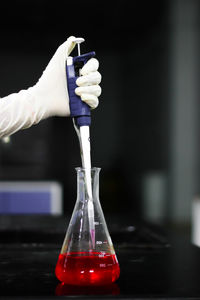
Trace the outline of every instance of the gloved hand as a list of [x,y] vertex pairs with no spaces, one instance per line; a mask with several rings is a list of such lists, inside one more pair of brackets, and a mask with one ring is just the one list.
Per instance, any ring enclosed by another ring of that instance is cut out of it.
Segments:
[[[69,99],[67,87],[65,66],[67,58],[75,46],[74,37],[72,36],[58,48],[54,55],[47,66],[38,82],[34,86],[16,93],[11,94],[1,99],[0,100],[0,137],[8,136],[16,132],[21,129],[27,128],[37,123],[41,120],[50,116],[70,116]],[[101,93],[101,89],[99,85],[101,81],[101,76],[98,71],[99,64],[97,59],[91,58],[83,67],[81,71],[81,75],[77,80],[78,87],[75,89],[76,94],[80,96],[82,100],[86,102],[92,109],[98,107],[98,98]]]

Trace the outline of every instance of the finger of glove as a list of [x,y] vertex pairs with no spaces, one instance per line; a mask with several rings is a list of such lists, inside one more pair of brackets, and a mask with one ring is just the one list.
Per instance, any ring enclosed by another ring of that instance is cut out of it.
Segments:
[[81,95],[82,102],[83,101],[90,106],[91,109],[95,109],[98,105],[99,103],[98,97],[92,94],[85,94],[87,93]]
[[89,74],[90,72],[94,72],[98,70],[99,66],[99,62],[98,61],[96,58],[92,58],[90,59],[89,59],[87,63],[84,65],[80,71],[80,74],[83,75]]
[[98,85],[101,81],[101,74],[97,71],[95,72],[93,72],[86,75],[81,76],[76,80],[76,84],[79,86],[85,86]]
[[101,87],[98,85],[94,85],[90,86],[86,86],[78,87],[75,89],[75,93],[79,96],[81,96],[83,94],[91,94],[95,96],[99,97],[101,93]]

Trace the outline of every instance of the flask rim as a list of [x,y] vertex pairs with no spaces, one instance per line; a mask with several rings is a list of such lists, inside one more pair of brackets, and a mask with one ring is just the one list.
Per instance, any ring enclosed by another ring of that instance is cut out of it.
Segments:
[[[85,171],[86,169],[82,167],[77,167],[74,169],[78,172]],[[99,167],[93,167],[89,170],[93,171],[97,171],[100,172],[101,168]]]

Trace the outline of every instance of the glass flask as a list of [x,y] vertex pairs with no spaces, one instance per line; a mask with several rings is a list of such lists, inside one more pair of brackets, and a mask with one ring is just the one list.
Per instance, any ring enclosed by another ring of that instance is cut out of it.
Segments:
[[108,231],[99,199],[99,176],[100,168],[91,168],[92,192],[92,206],[94,227],[94,231],[91,235],[91,214],[91,206],[87,191],[85,176],[85,170],[82,168],[76,168],[77,174],[77,199],[74,209],[57,263],[55,271],[56,276],[60,281],[70,285],[89,286],[94,285],[107,285],[113,283],[118,279],[120,272],[119,264],[115,252],[110,235]]

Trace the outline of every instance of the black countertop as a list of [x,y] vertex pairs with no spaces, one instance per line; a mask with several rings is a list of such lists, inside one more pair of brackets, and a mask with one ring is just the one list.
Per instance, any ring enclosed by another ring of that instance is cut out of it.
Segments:
[[0,222],[0,299],[56,299],[63,295],[69,299],[80,298],[101,298],[108,299],[112,298],[127,299],[169,299],[185,298],[200,299],[200,287],[199,283],[200,273],[200,249],[190,244],[189,237],[184,231],[180,232],[173,230],[172,234],[166,235],[156,226],[142,223],[134,222],[123,224],[119,227],[114,219],[110,220],[110,231],[120,265],[121,272],[120,277],[114,285],[98,288],[75,288],[61,284],[56,278],[54,274],[54,270],[64,237],[68,222],[67,218],[41,216],[37,217],[33,216],[1,216]]

